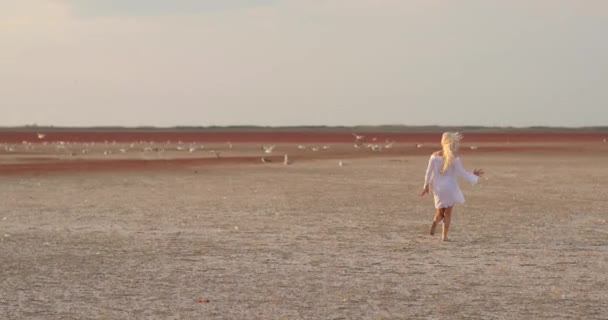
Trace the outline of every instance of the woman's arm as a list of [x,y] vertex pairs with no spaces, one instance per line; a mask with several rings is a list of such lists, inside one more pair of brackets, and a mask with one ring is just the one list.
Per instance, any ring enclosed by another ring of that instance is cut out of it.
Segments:
[[484,174],[482,170],[477,170],[474,172],[469,172],[465,170],[459,157],[455,159],[454,160],[454,167],[457,174],[463,177],[468,180],[472,185],[476,184],[480,176]]
[[421,197],[428,193],[429,193],[429,186],[433,179],[433,178],[432,157],[431,155],[431,158],[429,160],[425,176],[425,182],[423,187],[423,191],[420,194]]

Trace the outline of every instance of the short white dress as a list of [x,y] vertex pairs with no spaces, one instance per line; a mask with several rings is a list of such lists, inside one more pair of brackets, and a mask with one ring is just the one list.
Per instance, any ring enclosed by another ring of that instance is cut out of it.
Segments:
[[440,171],[442,167],[443,157],[438,155],[433,154],[429,160],[425,178],[425,185],[430,185],[430,189],[433,191],[435,204],[435,208],[445,208],[453,206],[456,202],[461,203],[465,201],[464,196],[459,187],[457,179],[457,176],[462,176],[474,185],[477,183],[479,177],[471,172],[465,170],[459,157],[456,157],[454,160],[443,174]]

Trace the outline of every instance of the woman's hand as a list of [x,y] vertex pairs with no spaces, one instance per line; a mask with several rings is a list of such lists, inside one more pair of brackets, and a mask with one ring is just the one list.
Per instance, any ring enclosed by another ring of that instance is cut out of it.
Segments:
[[420,193],[420,197],[424,196],[424,195],[429,193],[429,185],[425,185],[423,191]]
[[476,169],[473,171],[473,175],[474,174],[479,177],[483,176],[484,174],[484,173],[483,169]]

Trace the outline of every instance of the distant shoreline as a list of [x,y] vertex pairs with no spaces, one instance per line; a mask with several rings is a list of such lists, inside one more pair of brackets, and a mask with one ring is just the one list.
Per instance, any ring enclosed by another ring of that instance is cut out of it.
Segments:
[[491,133],[579,133],[608,132],[608,126],[578,127],[547,127],[543,126],[521,127],[497,127],[475,126],[417,126],[395,125],[361,126],[185,126],[163,127],[145,126],[133,127],[111,126],[78,127],[64,126],[31,126],[0,127],[0,133],[5,132],[124,132],[237,132],[306,132],[329,133],[351,132],[372,133],[432,133],[448,131]]

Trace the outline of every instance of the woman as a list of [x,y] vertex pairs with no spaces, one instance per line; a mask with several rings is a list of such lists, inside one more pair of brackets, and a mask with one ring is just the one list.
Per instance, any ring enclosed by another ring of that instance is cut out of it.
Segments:
[[436,211],[430,231],[430,235],[434,235],[435,229],[438,223],[443,220],[442,240],[446,242],[453,208],[456,202],[463,203],[464,197],[458,185],[457,179],[457,175],[464,177],[473,184],[477,183],[478,178],[484,174],[483,169],[476,169],[471,173],[464,169],[458,153],[459,145],[462,135],[456,132],[444,132],[441,140],[442,150],[436,152],[431,155],[426,172],[424,188],[420,196],[423,196],[428,193],[431,186],[433,191]]

